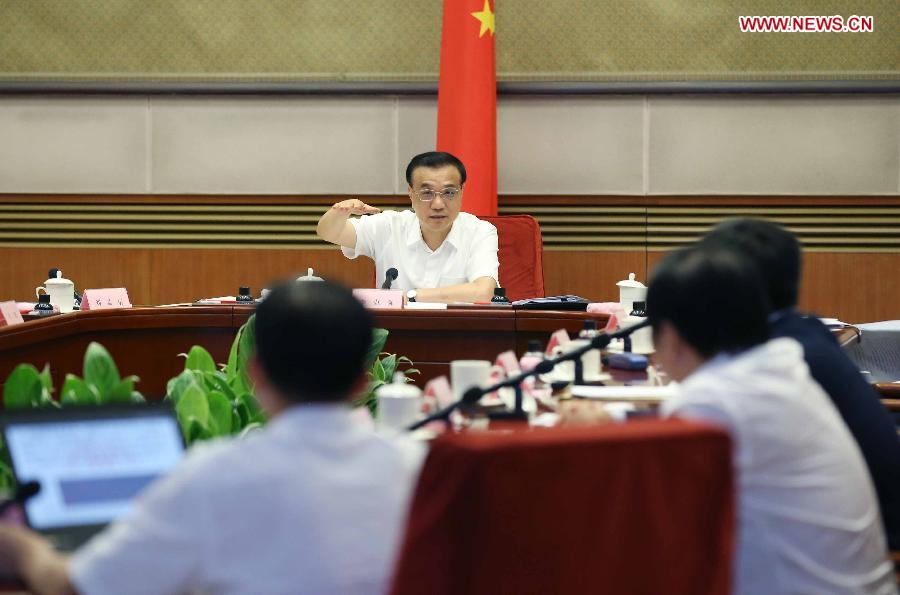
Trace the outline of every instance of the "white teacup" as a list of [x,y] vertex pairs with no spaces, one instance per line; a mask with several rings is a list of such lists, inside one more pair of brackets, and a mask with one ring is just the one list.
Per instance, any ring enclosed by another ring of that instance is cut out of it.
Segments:
[[50,300],[51,304],[58,306],[61,313],[73,312],[74,306],[74,283],[70,280],[61,277],[61,271],[55,279],[48,279],[43,286],[35,288],[36,297],[39,297],[42,291],[50,295]]
[[486,386],[490,377],[492,362],[485,360],[456,360],[451,362],[450,366],[451,370],[451,383],[454,399],[460,400],[467,390],[473,387],[482,387]]
[[378,408],[377,426],[382,430],[399,432],[404,430],[417,421],[422,410],[423,402],[421,390],[410,384],[393,383],[384,385],[377,390]]

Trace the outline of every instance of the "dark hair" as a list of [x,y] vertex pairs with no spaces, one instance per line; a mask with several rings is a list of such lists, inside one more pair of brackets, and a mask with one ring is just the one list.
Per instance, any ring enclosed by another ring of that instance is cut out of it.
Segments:
[[433,168],[440,168],[450,165],[456,167],[460,175],[460,185],[465,184],[467,176],[465,167],[460,159],[453,155],[446,152],[432,151],[419,154],[413,157],[410,161],[406,169],[406,180],[411,187],[413,173],[418,167]]
[[269,379],[287,398],[302,402],[344,400],[363,373],[366,356],[372,340],[372,318],[358,300],[345,288],[327,281],[286,282],[273,289],[257,309],[254,323],[257,358]]
[[735,353],[765,342],[769,338],[768,321],[769,305],[760,276],[755,266],[735,251],[700,244],[672,253],[657,265],[651,277],[647,297],[647,315],[656,333],[664,320],[670,322],[684,339],[704,357],[711,357],[721,352]]
[[745,217],[727,219],[714,227],[701,241],[705,243],[716,243],[723,244],[745,255],[758,267],[766,288],[772,308],[778,310],[792,307],[797,304],[802,261],[799,242],[792,233],[777,223],[762,219]]

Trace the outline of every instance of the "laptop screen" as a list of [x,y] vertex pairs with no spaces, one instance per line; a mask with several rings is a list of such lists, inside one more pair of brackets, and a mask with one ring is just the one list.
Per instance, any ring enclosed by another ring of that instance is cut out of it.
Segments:
[[174,467],[183,455],[183,443],[180,430],[174,417],[168,411],[158,410],[155,414],[91,419],[61,419],[7,423],[4,436],[16,476],[20,482],[35,480],[40,483],[40,492],[26,503],[26,514],[30,525],[37,531],[75,526],[100,525],[111,522],[127,511],[134,496],[154,480]]

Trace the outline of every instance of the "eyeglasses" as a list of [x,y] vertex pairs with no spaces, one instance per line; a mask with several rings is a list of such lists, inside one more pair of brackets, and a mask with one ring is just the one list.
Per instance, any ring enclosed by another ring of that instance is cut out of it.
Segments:
[[461,190],[457,188],[450,187],[444,189],[439,192],[429,189],[425,189],[415,192],[416,196],[423,202],[429,202],[438,197],[445,201],[450,201],[456,198],[460,194]]

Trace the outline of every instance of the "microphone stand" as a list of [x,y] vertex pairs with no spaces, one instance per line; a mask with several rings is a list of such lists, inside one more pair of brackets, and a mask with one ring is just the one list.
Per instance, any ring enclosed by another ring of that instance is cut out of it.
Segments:
[[638,330],[649,326],[650,322],[646,320],[633,326],[611,333],[605,333],[594,337],[588,345],[572,351],[561,354],[557,357],[541,361],[533,368],[510,377],[491,386],[484,388],[475,386],[468,389],[459,400],[415,423],[408,427],[408,431],[413,431],[433,421],[447,421],[454,410],[461,407],[474,405],[485,395],[507,387],[513,387],[515,391],[514,410],[498,414],[494,413],[491,417],[495,419],[508,419],[527,420],[527,415],[523,408],[523,399],[521,384],[527,378],[552,371],[557,364],[574,359],[576,375],[575,382],[579,384],[579,378],[583,378],[583,365],[580,358],[591,349],[601,349],[609,345],[612,340],[626,337]]
[[399,273],[396,268],[391,268],[386,271],[385,279],[380,289],[386,290],[390,290],[392,284],[397,278]]

